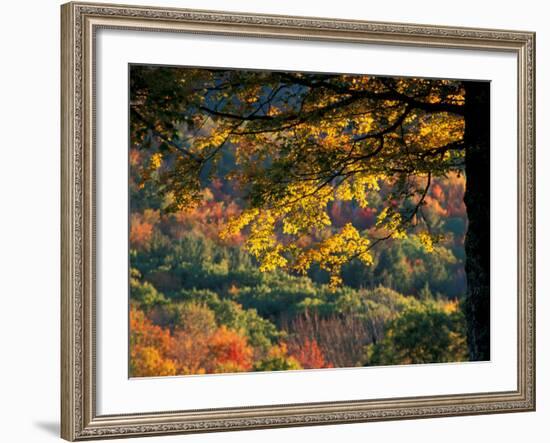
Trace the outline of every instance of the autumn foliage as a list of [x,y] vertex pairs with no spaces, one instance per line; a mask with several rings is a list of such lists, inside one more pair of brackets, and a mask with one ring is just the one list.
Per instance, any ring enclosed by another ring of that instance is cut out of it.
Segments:
[[247,343],[247,338],[233,331],[222,325],[211,337],[208,344],[210,353],[213,357],[212,364],[213,362],[215,372],[238,372],[247,371],[252,368],[253,349]]
[[466,289],[464,240],[468,224],[463,200],[466,184],[464,172],[464,91],[460,82],[448,80],[390,79],[356,75],[326,75],[145,67],[131,67],[130,224],[130,375],[135,377],[333,368],[370,365],[461,361],[467,358],[462,303]]
[[132,308],[130,314],[130,346],[131,376],[138,377],[211,373],[216,372],[239,372],[251,370],[253,365],[253,349],[248,343],[246,337],[236,331],[230,329],[223,325],[213,331],[205,330],[190,331],[183,328],[171,332],[170,329],[155,325],[146,317],[143,311]]
[[142,311],[132,308],[130,312],[130,357],[131,367],[130,372],[132,376],[140,377],[143,376],[158,376],[175,375],[177,371],[176,363],[171,357],[174,347],[174,341],[169,331],[155,325],[146,317]]
[[290,348],[290,353],[300,364],[305,369],[316,369],[333,367],[333,365],[326,361],[315,339],[310,339],[306,338],[301,346],[300,346],[295,343]]

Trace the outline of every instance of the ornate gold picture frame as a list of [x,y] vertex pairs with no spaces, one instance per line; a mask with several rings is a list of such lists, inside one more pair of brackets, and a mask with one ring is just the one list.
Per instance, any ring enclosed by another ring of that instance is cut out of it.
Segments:
[[[69,441],[90,439],[283,427],[528,411],[535,410],[535,34],[528,32],[311,18],[83,3],[76,2],[62,5],[62,70],[62,174],[61,181],[62,217],[61,387],[61,435]],[[101,28],[128,31],[199,34],[232,37],[254,37],[339,43],[376,44],[441,49],[466,49],[512,53],[517,56],[517,197],[517,389],[498,392],[485,392],[391,398],[220,408],[135,413],[131,410],[115,415],[97,415],[96,326],[96,249],[96,186],[98,178],[95,161],[96,75],[95,66],[96,34]]]

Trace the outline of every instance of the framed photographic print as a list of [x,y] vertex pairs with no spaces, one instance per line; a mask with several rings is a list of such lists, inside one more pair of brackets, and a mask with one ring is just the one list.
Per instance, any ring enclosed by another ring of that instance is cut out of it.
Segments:
[[535,242],[534,33],[525,32],[81,3],[67,3],[62,11],[62,438],[73,440],[527,411],[535,409]]

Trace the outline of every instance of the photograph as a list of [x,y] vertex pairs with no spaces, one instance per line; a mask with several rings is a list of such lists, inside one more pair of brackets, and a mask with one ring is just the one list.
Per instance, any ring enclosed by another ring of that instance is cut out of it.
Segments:
[[550,416],[549,347],[549,273],[550,175],[550,133],[543,130],[550,113],[549,21],[544,2],[528,0],[512,5],[494,0],[451,3],[432,0],[383,2],[282,0],[133,0],[128,4],[102,0],[33,0],[5,3],[2,27],[2,141],[3,145],[0,292],[2,296],[0,388],[1,442],[43,443],[110,441],[205,443],[362,443],[369,441],[416,443],[545,442]]
[[72,2],[61,6],[61,70],[60,328],[61,437],[69,441],[327,425],[534,411],[536,407],[535,315],[535,31],[496,25],[497,20],[464,21],[464,27],[444,21],[379,21],[374,17],[316,17],[305,10],[299,15],[158,6],[113,5]]
[[129,256],[129,377],[144,377],[467,362],[490,360],[490,81],[386,76],[357,73],[326,73],[129,64],[128,232]]

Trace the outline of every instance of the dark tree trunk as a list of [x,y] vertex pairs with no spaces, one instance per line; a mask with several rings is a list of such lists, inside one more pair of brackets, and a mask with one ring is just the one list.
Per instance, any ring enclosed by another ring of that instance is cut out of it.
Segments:
[[467,337],[470,359],[476,361],[490,360],[490,84],[486,82],[464,82],[466,99],[465,108],[465,130],[464,137],[466,148],[465,159],[466,181],[466,189],[464,197],[468,218],[468,228],[465,240],[467,291],[465,305],[465,313],[467,325]]

